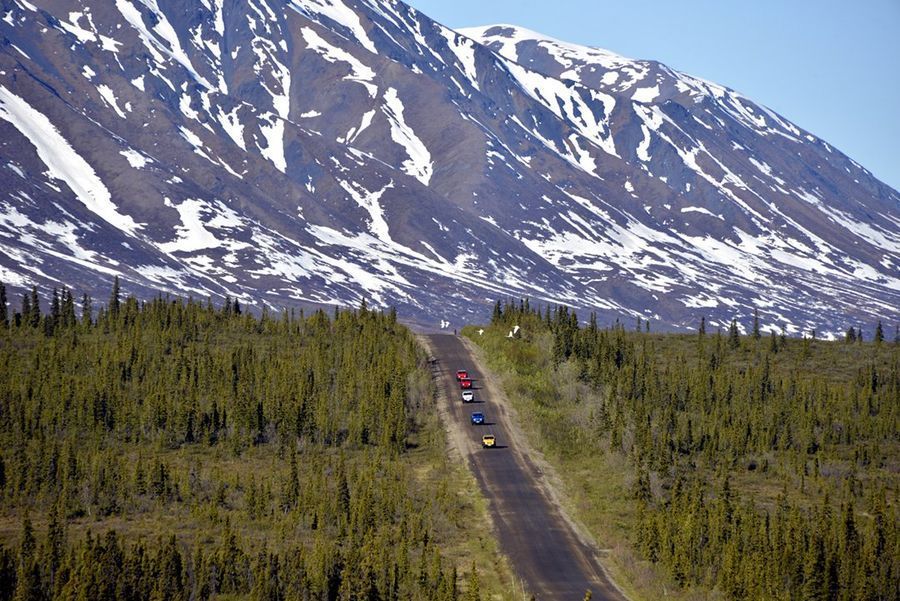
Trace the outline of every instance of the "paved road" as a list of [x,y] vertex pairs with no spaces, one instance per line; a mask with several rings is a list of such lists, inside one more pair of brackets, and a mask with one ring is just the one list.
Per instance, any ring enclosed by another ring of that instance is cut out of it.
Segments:
[[[492,516],[498,532],[501,549],[510,559],[514,570],[537,601],[580,601],[590,589],[594,600],[620,601],[624,598],[610,582],[596,561],[590,548],[581,542],[539,484],[539,469],[516,447],[516,441],[511,438],[507,415],[492,399],[472,356],[456,335],[430,335],[429,340],[434,353],[441,386],[450,404],[450,418],[465,426],[470,437],[469,464],[490,504]],[[462,403],[454,372],[458,369],[468,369],[475,382],[476,403]],[[480,449],[481,434],[489,431],[497,436],[498,449]],[[483,426],[470,426],[470,414],[475,411],[484,411],[488,422]]]

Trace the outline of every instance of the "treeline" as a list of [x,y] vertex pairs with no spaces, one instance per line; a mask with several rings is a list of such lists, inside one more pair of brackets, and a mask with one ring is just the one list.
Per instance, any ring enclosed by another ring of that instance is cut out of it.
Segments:
[[404,464],[407,446],[421,426],[423,406],[430,401],[429,375],[413,336],[390,311],[348,310],[249,314],[230,298],[221,306],[189,300],[123,298],[116,279],[108,303],[96,309],[85,295],[78,308],[69,290],[54,291],[46,312],[36,290],[22,298],[22,309],[9,316],[4,300],[0,345],[0,600],[101,599],[205,599],[218,597],[261,599],[457,599],[457,571],[437,548],[455,508],[453,491],[423,489]]
[[160,298],[142,304],[132,297],[120,303],[116,289],[109,304],[92,320],[89,297],[81,321],[71,321],[54,310],[40,317],[16,320],[3,351],[4,370],[0,384],[9,401],[0,408],[0,431],[13,437],[13,448],[25,447],[28,440],[44,441],[38,431],[51,428],[78,437],[79,443],[99,437],[128,441],[160,441],[168,445],[226,442],[235,447],[279,441],[289,435],[325,444],[340,444],[346,439],[357,444],[377,443],[387,449],[401,450],[407,429],[405,386],[416,359],[416,343],[392,313],[337,311],[332,320],[321,309],[308,317],[287,312],[275,315],[264,309],[260,318],[241,312],[238,303],[227,300],[221,309],[206,303],[170,301]]
[[112,529],[102,536],[87,535],[83,541],[64,549],[65,539],[52,530],[43,546],[37,542],[30,522],[26,521],[23,529],[22,542],[16,551],[0,549],[0,565],[3,569],[0,590],[3,599],[28,600],[59,599],[102,601],[145,599],[170,601],[221,598],[241,598],[265,600],[300,599],[454,599],[458,597],[454,582],[455,570],[444,570],[437,551],[425,548],[426,561],[411,565],[398,562],[390,564],[385,557],[359,558],[359,551],[346,555],[338,544],[317,543],[313,551],[301,546],[286,552],[271,552],[263,548],[253,552],[243,551],[234,534],[226,532],[223,542],[211,548],[197,544],[191,553],[172,536],[148,542],[125,543]]
[[[733,326],[726,332],[706,333],[705,323],[694,336],[637,333],[644,328],[600,328],[594,315],[582,326],[574,312],[564,307],[540,309],[521,302],[495,306],[493,323],[504,331],[517,324],[523,344],[504,347],[537,400],[548,408],[540,431],[563,453],[617,453],[628,457],[636,507],[631,540],[647,560],[660,563],[679,585],[719,589],[730,599],[893,600],[900,598],[900,514],[897,507],[900,458],[900,347],[876,335],[870,343],[845,344],[761,334],[758,321],[745,337]],[[576,402],[560,411],[555,379],[529,376],[539,362],[539,348],[546,348],[557,373],[565,366],[594,391],[588,412]],[[546,336],[550,344],[535,344]]]

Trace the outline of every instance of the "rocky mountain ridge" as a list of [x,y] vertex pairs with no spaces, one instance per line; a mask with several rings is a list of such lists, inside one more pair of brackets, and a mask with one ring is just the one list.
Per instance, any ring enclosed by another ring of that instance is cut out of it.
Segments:
[[203,297],[228,295],[252,304],[279,307],[302,303],[398,305],[401,314],[423,323],[460,323],[484,315],[497,296],[524,297],[599,311],[603,318],[649,318],[663,327],[694,327],[702,314],[714,325],[759,311],[768,326],[837,333],[849,324],[900,321],[900,195],[825,142],[738,93],[649,61],[636,61],[503,25],[454,32],[401,2],[385,0],[249,0],[237,4],[216,0],[90,0],[79,2],[4,0],[0,15],[0,279],[16,288],[61,285],[104,292],[113,274],[122,276],[125,288],[146,296],[156,290]]

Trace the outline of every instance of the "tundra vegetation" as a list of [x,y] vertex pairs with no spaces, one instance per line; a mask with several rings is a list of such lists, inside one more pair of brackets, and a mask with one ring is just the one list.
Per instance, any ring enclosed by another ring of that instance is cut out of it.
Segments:
[[32,600],[373,599],[474,600],[512,586],[496,560],[496,549],[488,533],[474,479],[446,457],[445,440],[434,410],[433,391],[425,356],[395,315],[366,309],[251,315],[230,299],[217,308],[208,302],[122,299],[117,280],[107,304],[95,310],[86,296],[78,304],[68,290],[54,291],[46,311],[36,289],[26,295],[12,315],[3,302],[0,358],[0,600]]
[[571,512],[607,547],[615,576],[635,598],[818,600],[897,600],[900,596],[900,515],[897,504],[900,476],[900,340],[886,338],[880,323],[869,341],[849,335],[842,341],[788,338],[780,330],[767,333],[757,317],[743,336],[737,323],[714,333],[703,323],[696,334],[655,334],[646,323],[601,328],[593,315],[582,325],[573,311],[563,307],[540,309],[522,301],[496,304],[491,324],[481,336],[473,326],[463,332],[482,348],[492,368],[498,372],[530,440],[558,470]]

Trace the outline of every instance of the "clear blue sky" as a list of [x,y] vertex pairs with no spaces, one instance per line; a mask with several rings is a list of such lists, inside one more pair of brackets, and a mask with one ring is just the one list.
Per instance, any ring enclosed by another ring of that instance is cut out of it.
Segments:
[[503,23],[515,24],[573,43],[601,47],[628,57],[657,60],[681,71],[731,87],[780,114],[841,150],[895,189],[900,189],[900,0],[677,0],[407,0],[411,5],[450,28]]

